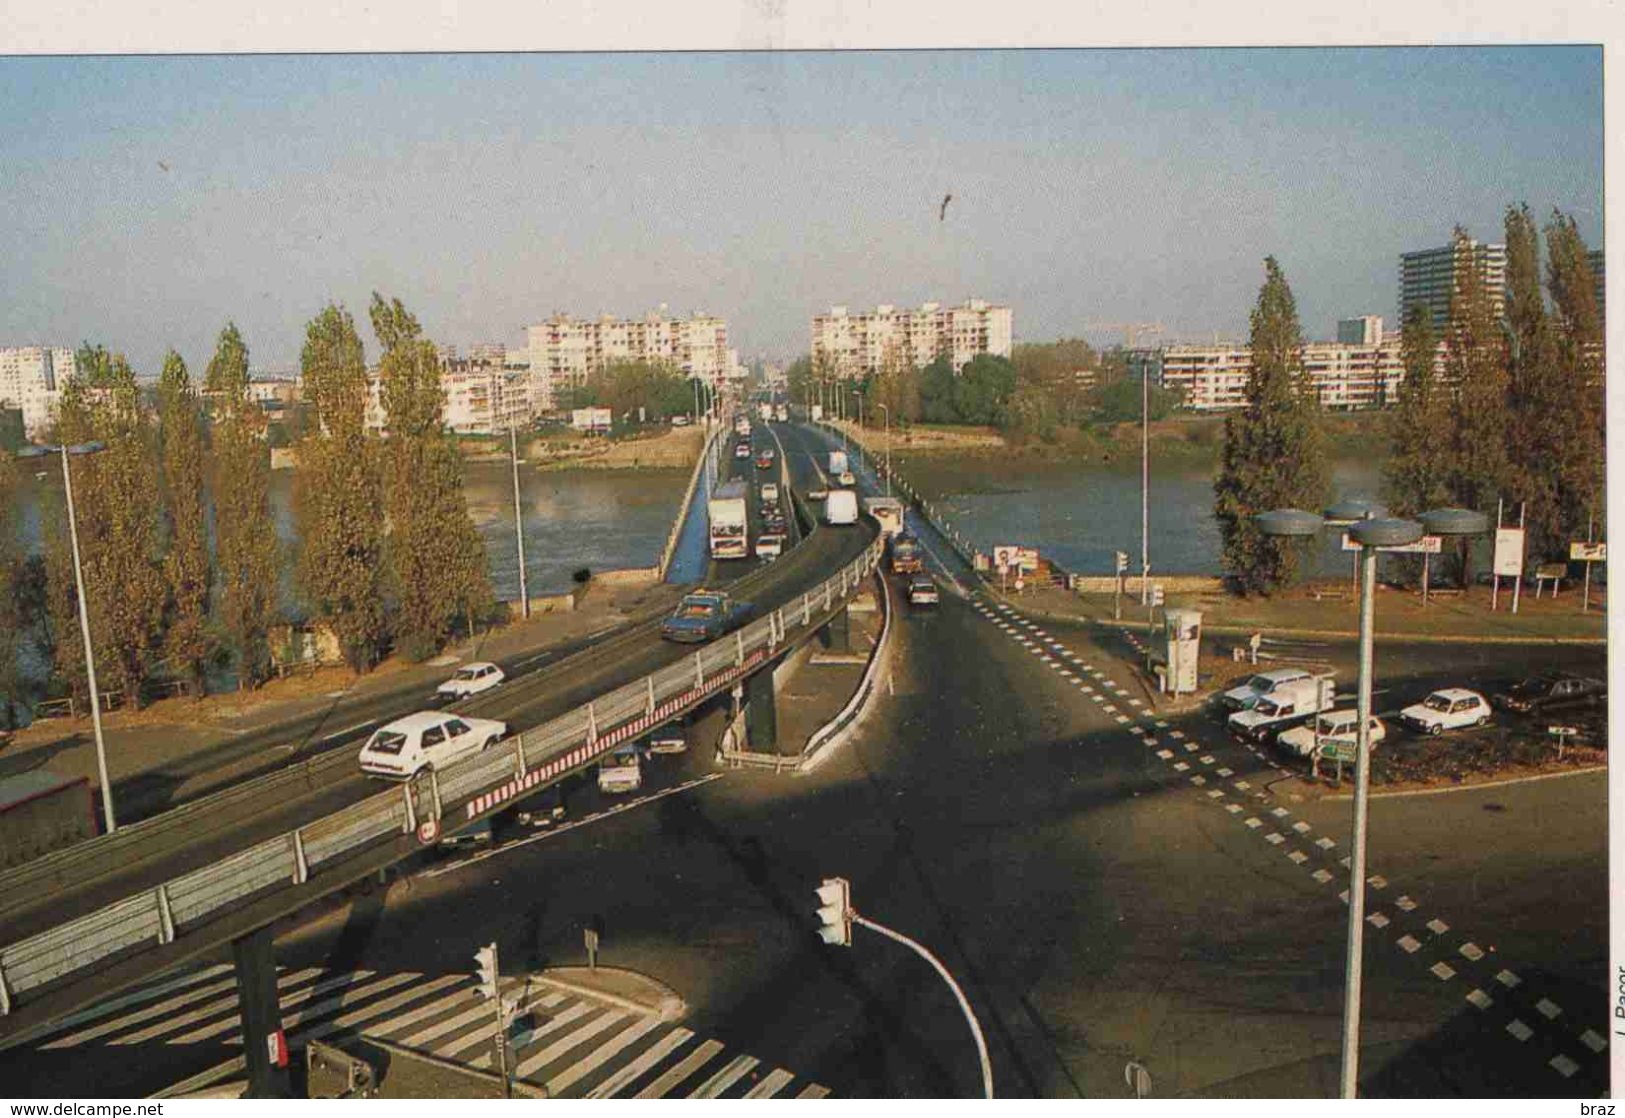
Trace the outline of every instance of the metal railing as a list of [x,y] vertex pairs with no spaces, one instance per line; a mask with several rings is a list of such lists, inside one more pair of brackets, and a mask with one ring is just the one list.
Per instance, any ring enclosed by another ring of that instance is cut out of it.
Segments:
[[[736,682],[788,644],[823,625],[827,615],[851,597],[880,560],[883,542],[877,539],[827,580],[749,625],[701,647],[687,657],[537,727],[505,739],[482,752],[363,799],[331,815],[266,840],[65,923],[0,948],[0,1016],[9,1015],[35,992],[136,949],[157,950],[216,914],[273,891],[295,889],[308,880],[313,868],[337,861],[379,841],[412,832],[423,822],[461,815],[470,820],[582,766]],[[323,766],[355,763],[353,754],[346,751],[306,763]]]

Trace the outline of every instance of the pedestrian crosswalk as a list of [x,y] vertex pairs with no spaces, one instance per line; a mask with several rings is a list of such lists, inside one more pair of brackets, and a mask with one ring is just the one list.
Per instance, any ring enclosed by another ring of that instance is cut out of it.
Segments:
[[[574,984],[556,984],[544,974],[504,979],[504,995],[518,1000],[510,1037],[509,1067],[517,1078],[555,1098],[816,1098],[828,1095],[826,1088],[705,1037],[621,998],[596,996]],[[351,1035],[377,1040],[486,1072],[495,1065],[491,1003],[478,995],[472,975],[300,968],[279,970],[278,987],[283,1026],[293,1050],[316,1038]],[[139,1052],[142,1045],[242,1045],[236,980],[230,967],[212,966],[153,984],[77,1014],[35,1044],[38,1049]]]

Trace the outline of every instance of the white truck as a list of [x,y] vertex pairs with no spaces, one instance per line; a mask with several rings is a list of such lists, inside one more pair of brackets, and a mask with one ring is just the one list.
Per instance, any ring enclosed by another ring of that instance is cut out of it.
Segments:
[[864,499],[863,504],[866,511],[878,521],[884,538],[890,538],[904,531],[904,504],[900,499],[889,497],[873,497]]
[[713,559],[745,558],[748,554],[748,534],[746,482],[734,479],[714,490],[708,504],[710,551]]
[[849,463],[846,451],[829,451],[828,462],[828,473],[834,478],[849,472]]
[[600,434],[608,433],[611,429],[613,417],[611,409],[605,407],[573,408],[570,425],[577,431]]
[[858,519],[858,501],[854,491],[847,489],[830,490],[825,500],[824,513],[826,523],[834,526],[855,524]]
[[1271,741],[1280,733],[1333,708],[1335,704],[1335,680],[1330,672],[1276,685],[1269,693],[1258,698],[1251,708],[1231,714],[1227,724],[1229,731],[1237,737],[1261,743]]

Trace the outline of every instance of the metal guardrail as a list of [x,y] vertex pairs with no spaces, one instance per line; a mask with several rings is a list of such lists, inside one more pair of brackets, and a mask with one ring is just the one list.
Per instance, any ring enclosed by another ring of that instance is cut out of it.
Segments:
[[[423,822],[463,813],[469,820],[591,761],[626,740],[734,683],[788,643],[822,624],[825,614],[853,595],[881,558],[883,541],[877,538],[856,558],[818,586],[744,628],[698,648],[693,655],[617,689],[540,726],[508,738],[485,751],[352,804],[345,809],[25,939],[0,947],[0,1017],[11,1013],[32,994],[142,946],[156,950],[174,941],[178,930],[276,890],[296,888],[310,878],[313,868],[356,852],[381,839],[411,832]],[[353,765],[353,756],[344,750],[341,762]]]

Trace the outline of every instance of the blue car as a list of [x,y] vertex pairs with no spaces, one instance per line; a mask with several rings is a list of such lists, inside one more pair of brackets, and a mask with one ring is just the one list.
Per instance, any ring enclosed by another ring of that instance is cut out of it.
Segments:
[[732,629],[749,615],[752,607],[747,603],[733,601],[726,593],[718,591],[700,591],[685,596],[671,616],[662,623],[661,634],[663,638],[681,643],[701,643],[715,639]]

